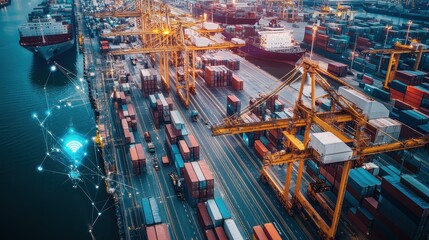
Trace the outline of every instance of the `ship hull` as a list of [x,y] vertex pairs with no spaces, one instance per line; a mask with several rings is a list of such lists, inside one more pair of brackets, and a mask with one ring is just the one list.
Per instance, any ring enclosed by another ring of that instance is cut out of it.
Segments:
[[294,63],[298,61],[304,54],[305,50],[293,52],[277,52],[267,51],[251,44],[246,42],[246,46],[242,47],[239,48],[239,51],[251,57],[252,57],[269,61]]
[[73,39],[60,43],[50,45],[40,46],[22,46],[36,55],[46,60],[46,61],[50,61],[51,60],[57,56],[71,49],[74,45],[74,37]]
[[[260,18],[261,17],[252,18],[240,17],[236,17],[221,15],[214,13],[213,14],[213,22],[214,22],[233,25],[244,24],[254,25],[255,23],[259,22]],[[207,9],[207,10],[199,8],[193,8],[193,15],[198,18],[199,17],[204,16],[202,15],[207,14],[207,20],[212,20],[212,15],[211,11]]]

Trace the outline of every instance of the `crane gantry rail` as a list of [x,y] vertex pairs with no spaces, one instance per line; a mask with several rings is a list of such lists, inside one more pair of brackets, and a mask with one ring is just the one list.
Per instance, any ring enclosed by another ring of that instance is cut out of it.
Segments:
[[[286,140],[283,143],[285,150],[267,154],[261,171],[261,179],[268,182],[291,215],[294,206],[305,211],[319,228],[319,233],[323,239],[334,239],[339,221],[349,173],[352,166],[362,164],[366,156],[387,152],[420,147],[429,143],[429,136],[425,136],[401,141],[397,140],[393,143],[371,146],[363,130],[367,122],[367,118],[350,102],[337,93],[321,75],[327,72],[318,67],[317,63],[304,59],[300,66],[302,70],[301,83],[294,109],[294,116],[288,119],[279,119],[254,123],[245,123],[240,117],[248,113],[258,104],[262,103],[300,78],[296,75],[300,68],[295,68],[288,78],[276,89],[272,93],[262,97],[255,104],[243,109],[242,113],[226,118],[223,123],[211,128],[213,135],[233,134],[274,129],[282,129],[282,133]],[[335,209],[329,211],[331,222],[330,226],[326,222],[308,201],[301,191],[301,185],[305,161],[319,161],[320,157],[317,152],[309,147],[310,135],[312,127],[330,132],[349,145],[353,152],[352,158],[344,161]],[[316,105],[316,84],[324,89],[331,100],[331,111],[325,112],[318,112]],[[287,164],[285,184],[282,188],[269,171],[269,166]],[[311,102],[306,104],[303,100],[303,91],[306,80],[310,78],[311,88]],[[298,162],[298,169],[292,198],[290,198],[289,193],[293,171],[293,165]],[[344,124],[353,122],[354,130],[352,134],[344,130]],[[301,127],[305,128],[303,141],[299,140],[295,135]],[[343,82],[340,78],[327,74],[335,81]]]
[[[140,25],[139,30],[123,31],[114,31],[100,36],[114,36],[137,35],[142,37],[143,47],[135,49],[116,50],[108,52],[111,55],[146,54],[159,54],[159,64],[161,80],[166,91],[170,91],[169,61],[172,57],[176,69],[175,84],[176,92],[186,108],[189,106],[190,94],[196,94],[196,82],[195,59],[197,51],[216,50],[234,48],[245,46],[245,44],[228,42],[218,39],[213,39],[212,34],[222,32],[221,28],[211,29],[204,29],[202,20],[190,22],[186,15],[173,15],[168,5],[154,1],[148,1],[143,8],[139,5],[140,1],[136,1],[136,10],[123,12],[101,13],[93,15],[96,17],[140,17]],[[210,44],[206,46],[195,46],[185,32],[192,31],[199,36],[211,40]],[[183,68],[184,78],[183,84],[179,79],[178,68]]]

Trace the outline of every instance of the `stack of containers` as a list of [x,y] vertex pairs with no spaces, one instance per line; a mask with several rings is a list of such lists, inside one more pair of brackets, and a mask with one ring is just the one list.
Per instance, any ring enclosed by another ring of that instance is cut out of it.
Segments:
[[185,141],[188,148],[190,152],[190,161],[194,161],[199,159],[199,145],[195,138],[192,134],[188,134],[188,135],[183,136],[183,140]]
[[172,127],[172,129],[176,136],[179,137],[185,135],[187,135],[184,122],[181,116],[178,111],[174,110],[170,112]]
[[429,119],[427,116],[422,114],[415,110],[403,110],[399,112],[399,120],[405,124],[411,126],[415,126],[422,125],[428,123]]
[[396,79],[405,84],[415,86],[415,85],[419,85],[422,83],[424,76],[425,78],[425,73],[420,71],[414,71],[404,70],[402,71],[397,71],[395,76],[395,80]]
[[386,176],[382,179],[381,192],[381,198],[378,205],[376,217],[373,228],[374,230],[373,235],[381,239],[426,239],[429,234],[429,189],[411,176],[394,177],[390,176]]
[[142,201],[142,206],[144,219],[144,223],[146,226],[150,226],[156,224],[161,223],[158,206],[157,207],[156,200],[153,198],[143,198]]
[[154,224],[158,224],[162,222],[158,206],[155,198],[151,197],[149,200],[152,216],[153,216]]
[[222,216],[215,201],[213,199],[209,199],[208,201],[207,199],[206,205],[209,215],[213,223],[214,227],[218,227],[222,226],[222,220],[223,222]]
[[373,45],[372,41],[367,38],[361,37],[359,37],[357,38],[356,49],[360,51],[367,50],[369,48],[373,47]]
[[278,100],[278,95],[276,95],[278,94],[274,95],[266,100],[266,108],[273,112],[277,111],[275,109],[275,105]]
[[351,169],[348,182],[346,194],[345,198],[351,203],[355,203],[357,200],[359,206],[364,197],[369,197],[373,196],[376,190],[381,184],[380,180],[379,180],[369,172],[362,168]]
[[424,96],[429,96],[429,90],[426,89],[418,86],[407,86],[407,90],[404,99],[404,101],[415,108],[419,108]]
[[[176,171],[179,177],[183,177],[184,175],[184,161],[178,150],[177,145],[175,145],[175,144],[170,147],[173,149],[171,149],[173,157],[173,160],[175,164]],[[177,150],[177,154],[176,152]]]
[[191,158],[190,151],[185,141],[183,140],[179,140],[178,145],[179,146],[179,150],[184,161],[186,162],[191,161]]
[[275,99],[275,103],[273,112],[283,112],[284,110],[285,105],[281,100],[277,99],[276,101]]
[[374,81],[373,77],[367,74],[364,74],[362,80],[365,84],[370,84],[372,85]]
[[305,26],[304,40],[303,41],[308,44],[311,44],[312,42],[312,37],[313,31],[312,26],[306,25],[308,26]]
[[232,70],[228,69],[226,66],[222,65],[220,66],[207,66],[205,69],[205,73],[204,77],[206,84],[210,87],[222,87],[231,86],[232,76]]
[[139,175],[141,174],[141,167],[145,167],[146,163],[146,159],[144,153],[142,145],[139,143],[140,144],[131,145],[129,149],[132,162],[132,163],[134,174]]
[[[242,136],[243,139],[246,144],[246,145],[250,146],[250,147],[254,145],[254,141],[258,139],[262,135],[263,131],[259,131],[257,132],[243,133]],[[249,115],[247,114],[243,114],[241,117],[244,123],[249,123],[258,122],[262,121],[253,113]]]
[[369,235],[371,227],[372,227],[374,220],[374,215],[367,210],[366,208],[362,207],[353,207],[348,210],[347,215],[348,218],[355,227],[363,233],[367,235]]
[[328,72],[329,72],[339,77],[343,77],[346,76],[347,72],[347,70],[348,66],[344,64],[336,62],[332,62],[328,63]]
[[214,195],[214,179],[209,168],[204,160],[199,160],[201,161],[198,161],[199,166],[203,174],[207,185],[206,190],[207,199],[213,199]]
[[222,54],[222,52],[218,52],[216,55],[212,54],[205,54],[201,56],[203,67],[210,66],[216,66],[223,65],[232,70],[239,70],[240,68],[240,60],[237,58],[230,58],[232,57],[225,55],[227,54]]
[[260,140],[255,140],[254,147],[255,153],[258,158],[259,158],[262,162],[267,155],[268,154],[270,154],[270,152]]
[[[162,93],[158,93],[157,95],[161,106],[159,107],[162,109],[157,109],[160,111],[162,117],[161,117],[164,123],[166,123],[170,122],[170,106],[166,99]],[[157,107],[158,108],[158,104]]]
[[327,48],[328,43],[329,39],[329,36],[325,34],[319,34],[319,33],[318,31],[315,41],[316,39],[316,47],[320,48],[321,49],[326,50]]
[[137,129],[137,122],[134,108],[132,104],[130,103],[125,106],[127,106],[128,114],[131,120],[131,129],[132,127],[133,131],[136,131]]
[[174,128],[172,124],[166,124],[164,128],[165,130],[165,136],[166,140],[167,148],[170,148],[172,145],[177,143],[177,138],[176,131],[173,130]]
[[234,73],[232,76],[232,80],[231,84],[234,90],[240,91],[238,90],[243,90],[244,86],[244,81],[236,75]]
[[147,97],[152,94],[154,94],[157,90],[157,79],[158,79],[156,71],[152,69],[141,69],[140,72],[141,83],[142,91],[143,95]]
[[227,116],[231,116],[237,113],[239,114],[241,110],[241,103],[239,99],[234,95],[228,95],[227,98]]
[[328,41],[327,48],[325,49],[329,52],[336,53],[341,53],[345,51],[348,47],[349,42],[347,39],[335,38],[330,38]]
[[154,123],[156,128],[159,129],[160,127],[161,122],[160,118],[160,114],[158,110],[158,102],[155,96],[156,95],[149,95],[149,99],[152,112],[153,116]]
[[393,99],[404,100],[405,96],[405,94],[407,91],[407,85],[397,80],[393,80],[390,85],[390,94]]
[[208,240],[216,240],[216,236],[214,231],[212,230],[214,229],[209,229],[204,231],[205,235],[205,238]]
[[188,201],[191,206],[195,206],[199,202],[203,202],[209,199],[213,198],[214,188],[214,180],[207,166],[204,161],[195,161],[197,162],[184,163],[184,170],[183,175],[185,180],[186,186],[185,190],[186,192],[186,197]]
[[127,120],[125,119],[121,119],[121,123],[124,135],[125,143],[130,144],[135,142],[134,137],[132,133],[133,132],[130,132]]
[[380,119],[375,119],[369,120],[366,129],[370,136],[373,143],[377,144],[384,143],[390,143],[399,139],[402,124],[398,121],[390,118],[378,118]]

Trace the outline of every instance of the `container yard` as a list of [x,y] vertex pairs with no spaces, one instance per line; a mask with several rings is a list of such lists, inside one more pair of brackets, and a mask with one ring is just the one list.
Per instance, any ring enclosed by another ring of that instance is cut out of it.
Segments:
[[[131,1],[134,5],[130,10],[105,8],[88,14],[85,19],[88,23],[78,27],[85,39],[83,46],[85,71],[96,68],[95,75],[87,74],[86,80],[91,91],[94,111],[98,112],[97,149],[102,152],[106,173],[106,189],[114,198],[121,239],[331,239],[426,239],[429,233],[428,145],[429,141],[429,76],[426,72],[428,22],[386,26],[383,19],[370,19],[357,16],[353,19],[339,19],[325,14],[293,18],[304,26],[302,48],[309,50],[282,79],[278,79],[237,54],[237,49],[244,47],[245,41],[221,38],[224,25],[185,17],[186,11],[164,3]],[[144,14],[148,14],[154,23],[174,22],[160,30],[147,23]],[[89,2],[81,1],[85,12],[92,8]],[[281,20],[290,21],[293,11]]]

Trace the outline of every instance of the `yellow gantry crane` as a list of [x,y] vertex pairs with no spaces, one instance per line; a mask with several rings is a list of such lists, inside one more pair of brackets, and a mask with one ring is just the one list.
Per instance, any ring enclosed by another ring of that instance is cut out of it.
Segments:
[[383,54],[389,54],[390,58],[388,66],[384,83],[384,89],[388,89],[391,82],[394,78],[396,74],[399,63],[401,53],[402,54],[416,54],[416,61],[413,67],[413,70],[417,70],[419,67],[421,59],[423,53],[429,53],[429,49],[423,49],[423,45],[418,45],[418,47],[411,45],[404,45],[397,42],[394,45],[394,49],[379,49],[365,50],[361,53],[376,54],[378,53]]
[[[276,193],[283,205],[291,215],[293,206],[306,212],[318,227],[319,232],[322,239],[334,239],[336,234],[349,173],[353,166],[362,164],[367,156],[392,151],[421,147],[429,142],[429,136],[398,141],[388,144],[372,146],[363,130],[368,120],[357,107],[336,92],[321,75],[326,75],[343,85],[351,87],[347,83],[318,67],[317,63],[305,59],[276,90],[260,99],[254,104],[244,109],[241,114],[224,119],[223,123],[211,128],[213,135],[235,134],[268,130],[273,129],[281,129],[283,135],[286,140],[283,143],[286,150],[282,150],[275,153],[269,153],[265,158],[261,173],[261,179],[269,183]],[[343,162],[343,167],[335,209],[330,210],[331,222],[330,226],[311,205],[301,191],[301,185],[305,161],[320,161],[321,156],[314,150],[309,147],[310,136],[311,130],[317,130],[330,132],[349,146],[353,151],[353,157]],[[294,109],[294,116],[288,119],[277,119],[253,123],[245,123],[241,117],[249,113],[252,109],[278,93],[292,83],[300,79],[301,83]],[[320,86],[327,93],[324,97],[331,100],[331,110],[327,112],[319,112],[316,103],[316,85]],[[285,184],[283,188],[270,171],[268,166],[280,165],[287,164]],[[292,199],[289,195],[293,170],[293,165],[298,162],[298,169]],[[311,93],[310,102],[304,101],[303,91],[307,81],[310,81]],[[304,128],[304,137],[302,141],[295,136],[300,128]],[[355,126],[351,129],[345,127],[346,123],[350,126]],[[298,70],[302,71],[301,77]]]
[[[189,105],[190,94],[196,94],[195,60],[197,51],[216,50],[241,47],[245,44],[227,42],[212,36],[213,34],[223,32],[220,28],[209,30],[203,28],[203,21],[192,21],[186,16],[176,16],[172,14],[168,5],[152,1],[153,5],[149,4],[146,6],[150,11],[140,9],[140,15],[136,13],[138,11],[123,13],[104,13],[96,17],[105,17],[109,16],[116,17],[130,16],[129,17],[141,16],[141,30],[133,31],[117,31],[106,34],[102,34],[102,36],[112,36],[135,35],[141,36],[143,44],[143,48],[110,51],[110,55],[145,54],[150,53],[155,60],[154,54],[159,54],[159,63],[161,80],[166,91],[170,91],[169,59],[173,59],[176,70],[175,85],[177,94],[187,108]],[[207,39],[213,39],[209,45],[205,46],[196,46],[185,32],[187,31]],[[179,68],[183,69],[183,81],[179,75]]]

